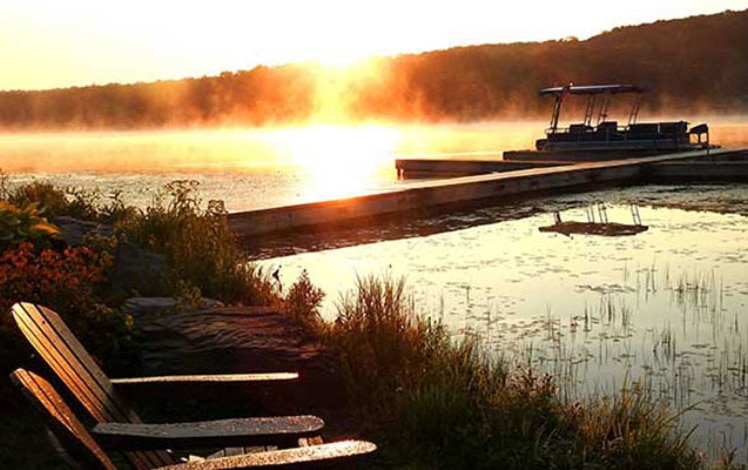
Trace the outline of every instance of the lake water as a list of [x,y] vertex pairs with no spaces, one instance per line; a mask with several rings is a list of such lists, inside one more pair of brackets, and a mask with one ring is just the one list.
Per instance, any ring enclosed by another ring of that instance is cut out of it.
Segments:
[[398,181],[393,161],[395,155],[422,156],[459,155],[463,158],[498,158],[502,149],[531,146],[534,136],[544,124],[481,124],[457,126],[409,126],[393,127],[374,125],[352,127],[323,125],[304,128],[240,129],[188,131],[37,134],[0,134],[0,170],[10,175],[11,183],[42,179],[72,187],[97,188],[105,195],[118,191],[126,201],[141,207],[149,205],[155,193],[167,183],[179,179],[200,180],[200,193],[204,200],[219,199],[225,201],[228,211],[249,210],[379,192],[408,185],[408,181]]
[[[460,215],[450,215],[452,230],[416,237],[306,253],[267,260],[268,268],[280,265],[284,281],[291,282],[303,269],[328,295],[323,311],[332,319],[341,293],[353,288],[356,276],[379,275],[404,276],[418,313],[440,321],[456,333],[470,332],[482,337],[490,351],[528,362],[554,375],[571,397],[618,391],[624,383],[638,382],[679,410],[695,406],[685,414],[684,425],[701,424],[693,438],[715,451],[723,446],[740,448],[744,460],[748,385],[748,216],[704,211],[704,206],[686,196],[693,191],[724,200],[746,200],[748,193],[744,186],[651,186],[529,200],[540,213],[505,221],[514,208],[501,206],[463,214],[463,225],[455,223]],[[606,204],[608,220],[631,224],[631,203],[637,204],[638,212],[648,230],[635,236],[615,237],[545,233],[537,229],[553,223],[552,213],[558,210],[563,220],[587,221],[587,207],[602,202]],[[665,207],[674,203],[697,210]],[[737,209],[748,213],[745,203]],[[439,226],[439,218],[428,221]]]
[[[355,284],[355,277],[373,274],[405,277],[419,314],[440,320],[455,334],[480,334],[490,352],[529,362],[554,375],[570,397],[616,392],[625,383],[639,383],[683,412],[683,425],[700,424],[692,439],[713,456],[722,449],[736,448],[739,461],[746,462],[748,390],[748,186],[739,185],[662,186],[654,185],[530,199],[523,202],[373,227],[358,227],[324,237],[281,238],[255,253],[268,268],[280,266],[283,285],[289,285],[304,269],[327,294],[322,313],[332,319],[336,300]],[[491,158],[507,148],[528,148],[544,124],[491,124],[478,125],[344,128],[327,126],[299,129],[198,131],[135,133],[5,135],[0,138],[0,166],[11,184],[38,179],[106,192],[121,191],[125,201],[144,208],[164,184],[175,179],[198,179],[202,200],[223,199],[231,212],[389,190],[411,183],[397,180],[393,166],[394,155],[458,155],[462,158]],[[629,237],[569,236],[538,231],[539,227],[552,224],[554,211],[565,220],[587,221],[591,208],[598,219],[601,202],[610,221],[631,223],[633,206],[649,230]],[[748,146],[748,125],[727,121],[713,127],[712,140],[727,146]]]

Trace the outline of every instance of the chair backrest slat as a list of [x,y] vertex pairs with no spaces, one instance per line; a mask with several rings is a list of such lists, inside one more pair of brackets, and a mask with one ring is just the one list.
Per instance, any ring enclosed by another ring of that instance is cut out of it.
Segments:
[[56,375],[71,391],[95,420],[100,421],[119,421],[130,418],[112,403],[113,387],[106,379],[100,380],[84,365],[88,358],[75,353],[68,344],[73,335],[66,327],[62,329],[56,327],[55,322],[51,321],[57,314],[51,311],[43,312],[42,308],[31,304],[16,304],[13,308],[13,315],[19,327],[32,345]]
[[[29,303],[17,303],[12,308],[12,314],[20,330],[52,371],[96,422],[124,422],[137,423],[142,422],[124,397],[116,391],[110,380],[73,334],[57,313],[45,307]],[[125,452],[126,457],[138,470],[175,463],[169,453],[158,451]]]
[[41,377],[23,369],[18,369],[10,374],[11,380],[22,392],[42,416],[45,422],[63,447],[66,453],[87,468],[106,470],[116,470],[115,466],[51,385]]

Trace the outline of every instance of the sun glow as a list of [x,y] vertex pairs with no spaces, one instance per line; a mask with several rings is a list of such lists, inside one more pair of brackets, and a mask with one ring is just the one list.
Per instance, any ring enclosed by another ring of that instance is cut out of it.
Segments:
[[[0,62],[11,64],[0,77],[0,89],[31,89],[215,75],[223,71],[248,70],[257,65],[276,65],[292,62],[318,61],[329,64],[346,64],[367,57],[444,49],[463,45],[521,41],[539,41],[574,36],[583,38],[617,26],[723,11],[745,9],[745,0],[664,0],[659,2],[633,0],[623,9],[598,9],[599,2],[588,0],[514,2],[510,7],[486,0],[464,0],[458,4],[445,2],[382,0],[375,2],[345,2],[340,0],[252,2],[233,0],[214,0],[210,2],[157,2],[146,0],[113,3],[90,0],[3,0],[0,4]],[[574,14],[594,10],[596,15]]]
[[276,133],[277,144],[291,165],[301,167],[308,178],[307,193],[303,199],[320,200],[351,196],[365,193],[375,187],[374,182],[384,174],[395,175],[393,155],[400,138],[399,132],[393,128],[373,125],[359,126],[333,125],[325,124],[283,130]]

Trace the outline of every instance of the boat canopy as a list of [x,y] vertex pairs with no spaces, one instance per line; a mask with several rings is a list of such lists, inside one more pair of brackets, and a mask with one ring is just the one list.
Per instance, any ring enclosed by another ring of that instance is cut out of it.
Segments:
[[567,93],[577,95],[617,94],[618,93],[643,93],[647,90],[643,88],[635,85],[625,84],[615,84],[611,85],[577,86],[554,87],[542,89],[539,91],[540,95],[559,95]]
[[558,124],[562,103],[568,95],[581,95],[586,96],[586,108],[584,122],[584,126],[591,126],[593,116],[599,96],[601,103],[599,103],[597,125],[607,120],[609,100],[613,94],[631,93],[636,95],[632,108],[629,114],[629,126],[637,121],[642,95],[646,90],[639,86],[628,84],[609,84],[607,85],[573,86],[556,87],[541,89],[540,96],[551,95],[555,97],[555,101],[550,124],[547,134],[555,134],[558,130]]

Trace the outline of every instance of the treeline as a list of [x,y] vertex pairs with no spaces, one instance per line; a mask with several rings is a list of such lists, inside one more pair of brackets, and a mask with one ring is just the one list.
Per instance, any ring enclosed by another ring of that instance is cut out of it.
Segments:
[[420,116],[462,120],[485,119],[504,116],[546,116],[550,110],[550,102],[538,96],[538,90],[549,86],[616,83],[638,84],[650,90],[644,103],[647,111],[662,112],[690,111],[723,113],[748,112],[748,10],[613,29],[583,42],[573,38],[548,42],[474,46],[400,57],[391,62],[390,79],[386,87],[370,87],[354,94],[356,114],[365,116],[371,113],[392,117]]
[[748,111],[748,10],[617,28],[584,41],[569,38],[557,41],[474,46],[417,54],[377,58],[346,73],[309,64],[295,64],[278,67],[259,66],[251,70],[208,77],[126,85],[115,84],[40,91],[8,91],[0,93],[0,128],[145,128],[177,126],[247,125],[252,126],[299,122],[315,118],[369,120],[475,120],[546,115],[550,104],[537,96],[538,88],[568,84],[635,83],[652,90],[645,103],[649,111],[735,113]]
[[11,128],[51,127],[56,128],[144,128],[228,123],[232,122],[250,125],[259,125],[274,122],[287,122],[304,118],[314,94],[314,87],[309,75],[298,66],[290,65],[282,67],[258,67],[248,72],[224,73],[218,76],[125,85],[115,84],[37,91],[9,91],[0,93],[0,126]]

